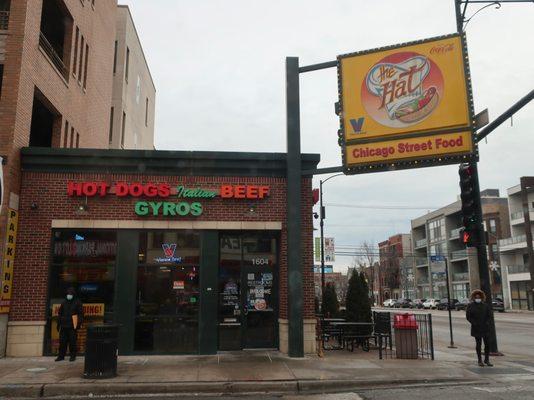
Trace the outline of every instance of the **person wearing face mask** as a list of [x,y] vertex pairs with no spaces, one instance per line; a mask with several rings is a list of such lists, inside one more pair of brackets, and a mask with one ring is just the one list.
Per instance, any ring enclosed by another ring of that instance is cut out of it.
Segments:
[[81,326],[83,318],[83,308],[81,302],[76,297],[75,289],[71,287],[67,289],[66,297],[59,308],[58,315],[58,322],[57,329],[59,330],[60,336],[59,354],[55,361],[60,361],[64,360],[66,354],[67,346],[69,347],[70,361],[75,361],[77,350],[77,331]]
[[[484,292],[477,289],[471,293],[470,302],[466,310],[466,317],[471,325],[471,336],[475,338],[476,342],[476,350],[478,358],[478,365],[482,367],[485,365],[491,367],[493,366],[489,359],[489,329],[491,317],[491,311],[489,306],[485,303],[486,297]],[[482,340],[484,343],[484,363],[482,360],[482,352],[481,354]]]

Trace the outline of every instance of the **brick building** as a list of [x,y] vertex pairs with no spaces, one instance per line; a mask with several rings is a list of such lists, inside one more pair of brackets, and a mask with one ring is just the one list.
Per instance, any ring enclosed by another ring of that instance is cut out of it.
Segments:
[[387,299],[393,298],[397,299],[401,297],[401,273],[400,268],[403,258],[411,256],[411,234],[397,234],[382,242],[378,243],[379,255],[379,266],[375,270],[374,291],[378,292],[378,304],[382,304]]
[[[181,353],[212,354],[218,351],[256,347],[279,348],[283,353],[288,351],[288,325],[293,321],[288,313],[286,154],[136,151],[24,148],[22,152],[22,180],[17,248],[15,260],[13,294],[8,329],[7,354],[11,356],[35,356],[53,354],[57,349],[56,313],[67,287],[74,286],[84,305],[86,322],[113,321],[122,324],[119,342],[120,354],[166,354]],[[313,256],[312,190],[310,178],[302,178],[302,269],[303,297],[295,300],[303,306],[303,342],[305,353],[315,352],[314,279],[312,268]],[[303,155],[303,169],[315,168],[319,161],[319,155]],[[83,329],[80,333],[83,349]]]
[[[117,1],[71,0],[0,0],[0,155],[5,163],[1,166],[4,179],[3,197],[0,202],[0,282],[12,286],[11,261],[5,257],[6,251],[13,251],[6,243],[8,237],[16,239],[16,235],[7,235],[6,222],[11,214],[10,221],[18,216],[20,180],[20,149],[24,147],[81,148],[106,149],[109,145],[110,117],[112,102],[114,49],[117,19]],[[9,296],[5,294],[0,300],[0,358],[4,353]],[[153,108],[146,124],[153,124]],[[137,68],[137,58],[133,58],[132,68]]]
[[115,53],[113,63],[113,95],[110,119],[109,147],[119,149],[145,149],[150,150],[154,149],[154,123],[156,90],[140,40],[128,6],[120,5],[117,9],[116,23],[117,29],[115,44]]

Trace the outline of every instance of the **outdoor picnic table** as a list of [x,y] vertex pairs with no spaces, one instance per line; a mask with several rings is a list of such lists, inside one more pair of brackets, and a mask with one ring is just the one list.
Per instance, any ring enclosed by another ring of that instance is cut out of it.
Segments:
[[[351,351],[355,350],[354,349],[354,344],[355,340],[358,344],[361,344],[364,351],[369,351],[369,339],[373,337],[372,333],[374,325],[372,322],[361,322],[339,321],[334,321],[329,324],[340,329],[340,333],[338,337],[339,343],[340,348],[344,348],[344,344],[350,340],[351,346]],[[370,328],[370,333],[366,334],[361,334],[350,332],[350,327],[366,327]],[[348,342],[347,344],[347,350],[348,348]]]

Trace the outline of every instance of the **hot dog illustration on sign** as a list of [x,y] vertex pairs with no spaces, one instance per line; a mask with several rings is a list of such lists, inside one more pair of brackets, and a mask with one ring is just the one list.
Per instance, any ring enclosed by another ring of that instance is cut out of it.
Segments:
[[427,118],[437,107],[443,95],[444,86],[442,73],[437,65],[429,58],[414,52],[399,52],[387,56],[371,67],[366,76],[361,88],[361,99],[366,110],[373,119],[383,125],[391,127],[405,127],[413,125]]

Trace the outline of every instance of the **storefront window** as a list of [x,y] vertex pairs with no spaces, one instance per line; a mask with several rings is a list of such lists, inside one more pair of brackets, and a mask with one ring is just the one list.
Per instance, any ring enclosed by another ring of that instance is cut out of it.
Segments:
[[78,334],[79,342],[79,351],[83,353],[85,348],[86,326],[90,323],[106,322],[113,320],[113,309],[116,249],[117,248],[116,233],[107,231],[81,231],[59,230],[53,232],[52,261],[50,275],[50,288],[49,311],[51,316],[48,331],[46,347],[46,353],[57,354],[59,343],[59,335],[57,329],[57,314],[61,303],[64,299],[68,288],[73,286],[84,307],[85,322]]
[[198,349],[198,322],[199,286],[200,239],[198,234],[186,231],[140,232],[139,263],[137,273],[137,289],[134,351],[162,353],[196,353]]

